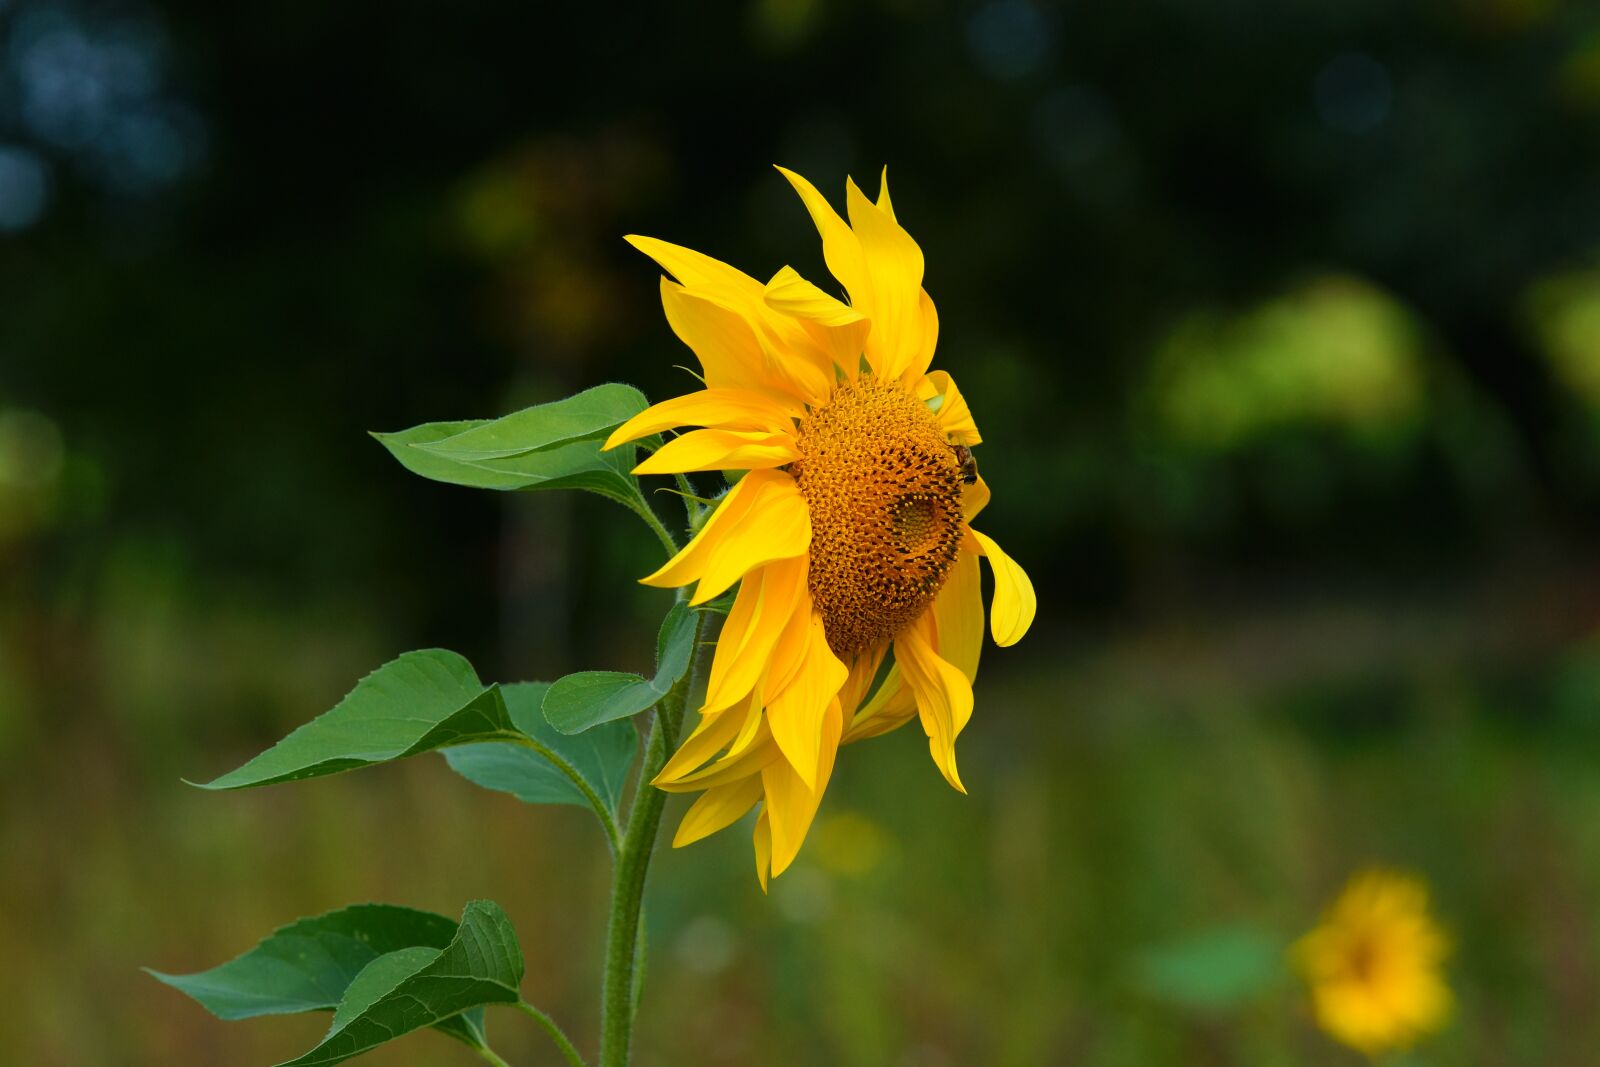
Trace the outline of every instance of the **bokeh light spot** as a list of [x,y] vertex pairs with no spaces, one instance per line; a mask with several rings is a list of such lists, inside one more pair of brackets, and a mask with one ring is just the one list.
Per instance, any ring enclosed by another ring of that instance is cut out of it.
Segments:
[[1345,133],[1360,134],[1370,132],[1384,123],[1391,113],[1393,101],[1393,87],[1387,67],[1366,53],[1346,53],[1332,58],[1316,75],[1313,84],[1313,98],[1318,115],[1327,126]]
[[49,185],[48,172],[43,161],[36,153],[20,148],[0,146],[0,232],[19,232],[32,226],[43,214],[49,200]]
[[975,61],[988,75],[1001,80],[1015,80],[1036,72],[1046,59],[1052,44],[1051,26],[1039,9],[1027,0],[994,0],[971,15],[967,28],[967,42]]

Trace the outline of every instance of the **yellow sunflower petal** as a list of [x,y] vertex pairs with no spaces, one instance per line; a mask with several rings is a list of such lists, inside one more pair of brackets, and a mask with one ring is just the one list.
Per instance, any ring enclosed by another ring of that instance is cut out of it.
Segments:
[[987,506],[991,498],[991,492],[987,484],[980,474],[975,483],[964,485],[962,495],[962,509],[964,518],[969,522]]
[[768,283],[763,297],[767,306],[786,315],[831,326],[848,326],[865,321],[865,316],[855,309],[831,296],[800,276],[792,267],[784,266]]
[[978,531],[968,527],[980,552],[988,559],[995,578],[995,585],[991,608],[991,628],[995,643],[1003,647],[1014,644],[1023,637],[1033,622],[1037,608],[1037,600],[1031,581],[1023,569],[1003,551],[993,539]]
[[978,556],[961,550],[931,609],[937,624],[937,651],[941,657],[958,668],[970,682],[975,681],[982,647],[985,616],[982,600]]
[[761,290],[760,282],[730,265],[692,249],[653,238],[629,234],[624,240],[651,258],[666,271],[684,285],[719,292],[731,300],[759,298]]
[[915,699],[898,664],[891,665],[882,682],[869,700],[855,714],[844,741],[850,743],[883,735],[902,726],[917,714]]
[[766,728],[764,716],[758,716],[759,725],[751,745],[741,751],[730,751],[699,770],[670,785],[659,786],[666,792],[692,792],[720,786],[760,773],[765,766],[775,761],[782,762],[784,758],[771,737],[770,731]]
[[775,742],[787,761],[808,788],[815,788],[819,770],[824,718],[831,708],[838,709],[837,694],[848,676],[848,670],[829,647],[820,614],[812,612],[806,621],[804,656],[792,679],[784,688],[767,697],[767,721]]
[[[804,279],[790,267],[783,267],[768,284],[765,297],[767,307],[790,322],[800,333],[799,338],[790,333],[788,339],[791,348],[815,353],[812,360],[828,367],[830,375],[836,365],[853,378],[857,375],[866,337],[870,329],[871,322],[852,307],[832,297]],[[832,384],[830,379],[820,392],[819,399],[824,399]]]
[[709,715],[702,715],[699,723],[650,783],[664,788],[677,783],[714,758],[728,746],[740,732],[744,717],[742,709],[731,708]]
[[847,181],[847,205],[851,227],[858,238],[872,294],[870,304],[857,298],[856,305],[865,307],[874,324],[866,342],[866,357],[882,378],[898,378],[912,369],[922,355],[921,281],[923,273],[923,257],[919,247],[899,224],[865,197],[853,181]]
[[776,432],[702,429],[691,431],[673,439],[633,468],[633,473],[641,475],[686,473],[697,471],[770,469],[788,464],[798,456],[793,435],[786,431]]
[[708,551],[703,574],[689,602],[692,606],[702,604],[721,594],[751,570],[775,560],[799,557],[806,553],[812,537],[810,518],[803,499],[797,490],[779,483],[771,483],[765,491],[748,497],[751,502],[748,513],[731,526],[725,526],[722,534]]
[[841,703],[847,722],[852,721],[856,712],[860,707],[882,662],[887,648],[879,647],[857,655],[849,665],[849,675],[839,694]]
[[776,643],[797,607],[806,586],[807,557],[802,556],[770,563],[747,575],[742,583],[717,644],[712,664],[703,711],[708,712],[731,706],[749,694],[761,677]]
[[747,813],[762,798],[763,790],[762,777],[758,774],[754,774],[726,784],[710,788],[685,812],[672,842],[674,848],[685,846],[727,827]]
[[762,893],[767,893],[769,876],[771,868],[772,842],[769,817],[764,809],[758,817],[753,834],[754,855]]
[[702,716],[700,724],[650,784],[668,792],[695,792],[725,784],[758,773],[766,763],[782,758],[766,725],[759,688],[751,692],[742,705]]
[[925,289],[920,291],[918,309],[921,325],[919,340],[920,346],[912,363],[905,373],[911,376],[916,376],[926,372],[933,359],[936,350],[939,332],[939,322],[936,307]]
[[866,308],[871,297],[870,284],[864,263],[862,246],[856,235],[815,187],[801,176],[780,166],[778,170],[793,186],[805,205],[823,241],[824,258],[830,272],[849,292],[858,310]]
[[895,215],[891,201],[887,175],[887,165],[882,168],[880,180],[880,190],[877,205],[890,219],[894,219]]
[[805,513],[805,502],[791,477],[780,470],[753,470],[734,485],[698,533],[655,573],[637,580],[663,590],[701,581],[690,603],[703,603],[723,591],[749,569],[776,558],[794,557],[805,551],[811,536],[810,518]]
[[842,715],[837,700],[831,700],[821,721],[819,752],[814,786],[808,785],[787,760],[775,760],[761,771],[766,800],[764,815],[768,817],[771,837],[771,872],[774,877],[782,873],[795,858],[814,818],[832,771],[842,729]]
[[[780,401],[811,400],[815,394],[797,384],[794,376],[779,365],[764,346],[749,318],[741,310],[714,296],[712,290],[689,289],[663,278],[661,282],[662,303],[669,323],[675,334],[694,352],[701,365],[706,386],[713,388],[736,388],[768,393]],[[746,311],[764,307],[758,302],[746,304]]]
[[[801,400],[819,400],[832,383],[831,358],[801,325],[774,313],[763,302],[764,287],[759,282],[728,265],[696,251],[649,238],[633,236],[627,240],[653,258],[682,284],[676,286],[663,278],[663,302],[673,329],[700,357],[707,384],[767,388]],[[700,300],[711,307],[692,304],[690,300]]]
[[609,436],[604,446],[608,450],[626,442],[684,425],[712,427],[728,430],[775,432],[792,432],[795,417],[803,413],[803,407],[797,403],[786,405],[774,400],[770,395],[742,389],[718,388],[702,390],[672,398],[652,406],[621,425]]
[[927,401],[935,397],[941,398],[935,418],[941,429],[951,438],[953,443],[974,446],[981,443],[982,439],[967,403],[950,375],[944,371],[932,371],[922,378],[918,386],[918,396]]
[[797,607],[774,646],[759,687],[766,698],[786,689],[805,661],[809,649],[811,617],[814,613],[814,603],[808,590],[801,593]]
[[930,749],[934,762],[951,786],[965,793],[957,771],[954,746],[956,739],[970,718],[973,706],[973,696],[970,682],[960,670],[939,656],[926,636],[926,626],[920,621],[906,629],[895,641],[896,660],[915,698],[920,718],[929,739]]

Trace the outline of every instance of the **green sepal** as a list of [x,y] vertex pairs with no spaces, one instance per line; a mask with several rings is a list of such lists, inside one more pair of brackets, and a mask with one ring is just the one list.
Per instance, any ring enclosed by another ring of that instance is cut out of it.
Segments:
[[602,724],[636,715],[656,705],[686,673],[693,653],[693,643],[697,625],[695,614],[683,601],[674,604],[664,620],[658,636],[657,670],[650,680],[633,673],[606,671],[581,672],[566,676],[551,685],[543,704],[544,716],[555,729],[565,734],[577,734]]

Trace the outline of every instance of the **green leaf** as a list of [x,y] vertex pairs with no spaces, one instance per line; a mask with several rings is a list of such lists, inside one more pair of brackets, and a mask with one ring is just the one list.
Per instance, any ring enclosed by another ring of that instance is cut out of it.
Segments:
[[646,408],[649,404],[643,394],[632,386],[612,383],[594,387],[562,400],[528,408],[492,421],[472,426],[452,436],[429,442],[418,442],[416,447],[444,458],[470,462],[508,458],[547,449],[555,445],[599,436],[607,433]]
[[425,947],[386,954],[370,963],[347,988],[328,1034],[313,1050],[278,1067],[324,1067],[352,1058],[401,1035],[423,1027],[439,1025],[464,1012],[495,1003],[517,1003],[525,965],[509,920],[498,906],[485,900],[468,904],[454,937],[442,950]]
[[529,490],[563,489],[574,488],[597,493],[630,507],[645,506],[637,482],[631,472],[636,462],[637,442],[609,451],[601,451],[601,441],[587,440],[569,443],[546,450],[507,458],[478,461],[472,465],[495,476],[512,476],[519,481],[515,488]]
[[1279,979],[1283,971],[1283,944],[1259,928],[1247,926],[1229,926],[1202,931],[1166,945],[1144,951],[1132,959],[1132,977],[1134,984],[1147,994],[1176,1005],[1201,1012],[1223,1012],[1236,1007],[1268,991]]
[[[283,926],[246,953],[209,971],[178,976],[147,970],[153,977],[191,997],[214,1016],[229,1021],[267,1015],[333,1010],[378,962],[408,952],[436,956],[455,937],[459,924],[443,915],[392,905],[368,904],[345,908]],[[475,1011],[438,1023],[438,1028],[470,1044],[483,1045],[482,1011]]]
[[422,752],[473,741],[520,738],[497,685],[483,686],[468,662],[453,652],[434,649],[406,653],[368,675],[333,709],[303,725],[241,767],[201,786],[208,789],[235,789],[303,779],[407,757]]
[[502,687],[513,722],[539,747],[503,743],[472,744],[448,749],[443,753],[453,770],[482,787],[509,793],[526,802],[591,806],[588,796],[572,776],[576,775],[615,819],[625,781],[637,750],[637,733],[628,722],[616,722],[572,738],[558,733],[547,723],[541,710],[549,685],[545,683],[521,683]]
[[598,440],[580,440],[521,455],[500,459],[469,460],[430,452],[424,447],[459,435],[468,430],[489,425],[488,420],[423,424],[403,431],[371,434],[407,469],[430,480],[469,487],[505,490],[581,489],[598,493],[634,509],[645,505],[631,472],[640,441],[603,453]]
[[581,672],[566,676],[552,684],[544,700],[544,717],[559,731],[566,734],[578,734],[598,725],[638,714],[657,704],[687,671],[692,654],[697,621],[694,613],[681,601],[674,604],[663,623],[658,638],[657,672],[649,681],[636,674],[608,671]]
[[499,473],[456,460],[447,459],[426,451],[420,446],[455,436],[470,428],[486,425],[489,420],[470,420],[422,424],[403,431],[388,433],[375,432],[370,435],[382,444],[407,470],[431,480],[479,488],[510,490],[522,488],[525,479],[513,474]]

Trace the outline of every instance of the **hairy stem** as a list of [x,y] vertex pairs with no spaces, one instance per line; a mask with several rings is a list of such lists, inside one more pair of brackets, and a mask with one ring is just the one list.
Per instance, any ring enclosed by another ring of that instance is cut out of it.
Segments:
[[[601,1067],[624,1067],[628,1063],[634,1007],[634,973],[639,961],[640,916],[648,870],[667,794],[650,785],[674,749],[692,679],[688,674],[679,680],[657,708],[646,744],[644,760],[614,871],[602,990]],[[696,641],[702,624],[697,615]]]
[[485,1046],[475,1046],[478,1055],[484,1060],[496,1067],[509,1067],[508,1063],[491,1049]]
[[516,1007],[534,1019],[546,1032],[571,1067],[586,1067],[585,1062],[572,1043],[550,1016],[525,1001],[519,1001]]
[[630,508],[646,523],[657,537],[665,550],[669,559],[676,555],[679,547],[672,535],[656,515],[647,502],[641,498],[636,502],[630,504]]

